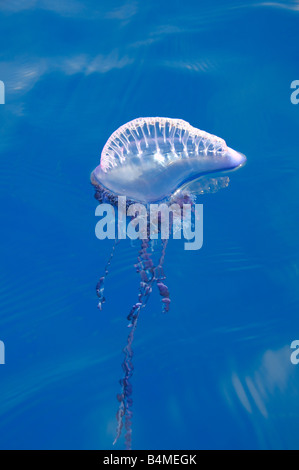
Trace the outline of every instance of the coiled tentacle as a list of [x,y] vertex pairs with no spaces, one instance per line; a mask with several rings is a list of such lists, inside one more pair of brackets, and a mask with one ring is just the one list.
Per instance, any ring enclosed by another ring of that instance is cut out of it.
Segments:
[[168,243],[168,239],[163,239],[162,242],[162,250],[161,257],[159,263],[159,264],[155,270],[155,274],[157,285],[159,292],[162,297],[163,309],[163,313],[167,313],[169,311],[170,303],[170,296],[168,287],[163,282],[166,278],[165,274],[162,266],[164,261],[166,249]]
[[104,284],[107,276],[109,272],[109,268],[111,264],[115,251],[116,247],[119,243],[119,239],[117,238],[116,238],[113,245],[108,261],[105,267],[104,274],[99,280],[96,286],[96,293],[99,299],[98,306],[98,307],[101,311],[104,303],[105,303],[104,288]]
[[120,403],[117,415],[117,426],[116,437],[113,444],[115,444],[119,438],[124,424],[125,428],[125,445],[127,450],[131,450],[132,438],[132,431],[131,427],[132,421],[132,407],[133,403],[132,396],[132,389],[131,378],[133,374],[134,367],[132,362],[133,358],[133,352],[132,345],[137,324],[141,309],[145,307],[152,291],[152,287],[155,281],[160,285],[159,290],[163,296],[164,310],[168,311],[170,302],[168,289],[161,281],[165,279],[163,269],[163,265],[167,243],[167,240],[163,240],[162,247],[162,252],[157,266],[155,268],[151,255],[148,251],[151,242],[149,238],[142,241],[138,258],[138,262],[135,266],[137,271],[140,275],[140,282],[138,300],[133,306],[128,316],[130,332],[127,339],[127,343],[123,351],[125,356],[122,365],[124,376],[120,381],[122,389],[121,393],[116,396]]

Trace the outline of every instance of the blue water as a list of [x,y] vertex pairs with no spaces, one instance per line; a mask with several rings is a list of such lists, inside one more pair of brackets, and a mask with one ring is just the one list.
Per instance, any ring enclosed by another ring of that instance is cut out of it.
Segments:
[[[297,1],[264,2],[134,1],[57,0],[23,1],[0,1],[1,40],[0,75],[6,86],[6,104],[0,106],[1,204],[1,280],[0,339],[5,343],[6,365],[0,365],[0,446],[4,449],[111,449],[116,427],[118,381],[121,376],[122,351],[128,333],[126,317],[137,296],[138,277],[134,269],[138,247],[126,241],[118,246],[106,286],[107,303],[101,313],[96,307],[95,285],[102,273],[113,242],[97,240],[94,233],[96,203],[89,180],[90,171],[99,164],[100,152],[110,134],[119,126],[139,116],[163,116],[179,118],[225,139],[229,146],[244,153],[248,159],[247,166],[232,174],[229,188],[199,198],[204,205],[204,245],[200,251],[184,251],[182,241],[169,242],[165,265],[172,300],[170,314],[162,315],[160,298],[155,292],[139,320],[135,345],[133,449],[283,449],[298,448],[299,391],[299,367],[290,362],[291,342],[299,338],[298,181],[298,141],[299,107],[290,103],[291,82],[299,78],[299,5]],[[121,439],[115,448],[124,448]]]

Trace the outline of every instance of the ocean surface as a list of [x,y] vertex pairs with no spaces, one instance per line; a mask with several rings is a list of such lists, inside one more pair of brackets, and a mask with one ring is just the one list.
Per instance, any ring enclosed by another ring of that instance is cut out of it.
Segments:
[[[160,298],[155,290],[140,318],[134,343],[133,410],[133,449],[299,449],[299,365],[291,363],[291,342],[299,339],[298,179],[299,153],[298,140],[299,106],[291,103],[291,82],[299,79],[299,2],[190,1],[0,0],[0,78],[5,84],[5,105],[0,105],[1,245],[0,339],[5,343],[5,364],[0,366],[0,448],[5,449],[112,449],[115,435],[118,391],[130,308],[137,299],[139,280],[134,268],[139,244],[126,239],[117,248],[106,284],[106,302],[102,311],[97,309],[96,284],[105,267],[113,242],[95,238],[95,209],[97,205],[89,179],[91,171],[99,164],[101,149],[113,131],[130,120],[143,116],[163,116],[187,120],[194,126],[224,138],[229,146],[247,155],[247,165],[231,175],[229,188],[197,198],[204,206],[204,243],[199,251],[184,251],[183,241],[170,240],[164,264],[172,300],[169,314],[162,314]],[[121,450],[125,445],[122,437],[114,447]]]

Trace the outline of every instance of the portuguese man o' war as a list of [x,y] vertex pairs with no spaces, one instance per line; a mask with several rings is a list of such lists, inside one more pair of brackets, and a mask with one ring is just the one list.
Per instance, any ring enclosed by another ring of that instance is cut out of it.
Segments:
[[[194,207],[196,195],[213,192],[228,185],[229,178],[220,174],[241,167],[246,161],[246,157],[227,146],[224,140],[194,127],[184,120],[157,117],[153,118],[138,118],[122,126],[113,133],[104,146],[99,164],[91,174],[91,181],[95,189],[95,198],[101,203],[109,203],[117,207],[119,196],[126,196],[127,207],[134,203],[142,203],[148,208],[153,203],[178,204],[182,211],[185,204],[189,204]],[[130,330],[124,350],[124,359],[122,365],[124,376],[120,381],[121,391],[117,396],[119,407],[117,414],[117,428],[115,444],[125,426],[125,444],[127,449],[131,449],[132,437],[132,388],[131,379],[133,372],[133,355],[132,344],[140,313],[146,305],[155,284],[162,298],[163,311],[168,313],[170,306],[170,293],[166,284],[163,266],[168,239],[162,239],[158,250],[151,237],[148,229],[146,238],[142,239],[135,267],[140,276],[140,282],[137,301],[132,307],[127,318]],[[117,237],[104,272],[96,287],[96,291],[99,298],[99,308],[102,309],[105,301],[104,292],[104,284],[119,240]],[[172,227],[170,222],[170,232]]]

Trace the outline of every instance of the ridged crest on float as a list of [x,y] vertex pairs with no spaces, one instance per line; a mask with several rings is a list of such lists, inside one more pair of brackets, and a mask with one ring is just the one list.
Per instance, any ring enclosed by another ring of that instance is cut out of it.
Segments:
[[165,159],[207,156],[221,156],[227,152],[227,146],[224,140],[220,138],[194,127],[184,120],[159,117],[152,117],[150,118],[137,118],[127,123],[116,130],[110,137],[103,148],[100,165],[103,171],[107,172],[115,167],[125,164],[128,159],[155,156],[155,160],[164,163]]

